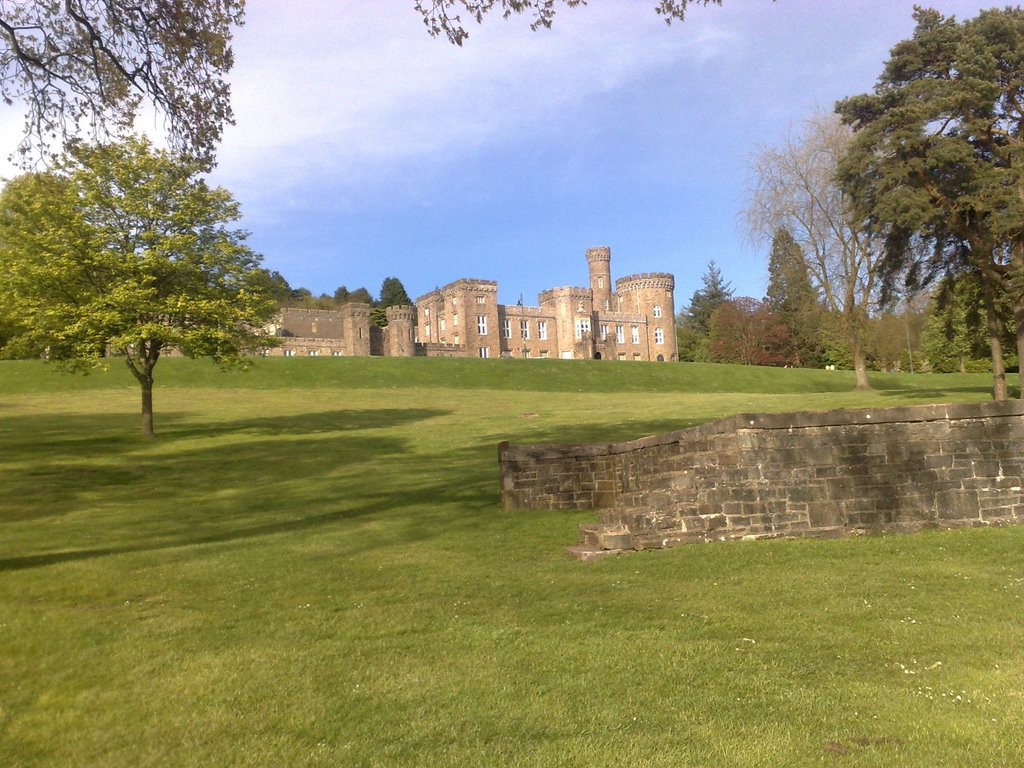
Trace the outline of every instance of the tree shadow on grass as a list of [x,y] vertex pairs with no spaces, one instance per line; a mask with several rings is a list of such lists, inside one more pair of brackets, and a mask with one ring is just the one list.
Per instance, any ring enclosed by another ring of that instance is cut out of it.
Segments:
[[[448,412],[422,409],[361,411],[337,411],[226,422],[226,429],[182,427],[181,434],[236,437],[227,442],[167,443],[167,451],[132,451],[152,443],[127,440],[115,433],[83,439],[81,431],[96,426],[96,417],[80,417],[77,426],[65,433],[67,418],[53,417],[42,428],[52,442],[62,443],[63,451],[27,462],[30,467],[0,472],[0,481],[12,490],[1,520],[18,526],[21,537],[45,549],[0,559],[0,570],[18,570],[113,555],[246,540],[328,526],[369,516],[387,514],[417,518],[417,526],[402,524],[409,536],[424,538],[473,523],[453,510],[453,504],[485,515],[494,512],[499,495],[491,447],[448,450],[439,455],[412,450],[406,437],[383,434],[361,434],[355,430],[410,425]],[[79,513],[62,526],[62,547],[56,550],[51,539],[34,539],[26,527],[47,518]],[[412,506],[427,509],[435,524],[422,520],[424,511],[409,512]],[[95,449],[84,459],[76,453],[83,444]],[[73,546],[77,539],[91,546]]]
[[138,415],[124,413],[27,415],[0,416],[0,487],[3,487],[2,456],[15,457],[18,461],[77,457],[92,458],[123,455],[176,440],[245,433],[256,435],[303,435],[404,426],[428,419],[448,415],[450,411],[438,409],[338,409],[304,414],[257,417],[239,420],[213,421],[197,425],[193,414],[169,412],[159,414],[157,443],[144,440],[138,432]]

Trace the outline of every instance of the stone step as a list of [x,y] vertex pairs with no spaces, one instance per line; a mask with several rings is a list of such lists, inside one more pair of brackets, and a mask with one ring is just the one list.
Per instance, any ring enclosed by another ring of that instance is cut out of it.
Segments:
[[629,529],[621,523],[586,523],[579,526],[581,545],[594,550],[620,550],[633,548],[633,536]]
[[587,562],[604,557],[617,555],[627,550],[614,549],[616,550],[596,549],[581,545],[575,545],[566,548],[566,551],[573,557],[583,562]]

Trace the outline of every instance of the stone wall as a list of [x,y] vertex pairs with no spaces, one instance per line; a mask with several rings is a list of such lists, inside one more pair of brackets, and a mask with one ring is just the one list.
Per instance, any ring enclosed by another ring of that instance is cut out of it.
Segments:
[[600,509],[600,524],[582,526],[582,552],[664,547],[686,542],[794,536],[837,536],[861,532],[909,531],[927,527],[953,527],[1024,522],[1024,401],[1012,401],[805,413],[740,415],[664,435],[611,445],[499,445],[503,505],[507,509]]

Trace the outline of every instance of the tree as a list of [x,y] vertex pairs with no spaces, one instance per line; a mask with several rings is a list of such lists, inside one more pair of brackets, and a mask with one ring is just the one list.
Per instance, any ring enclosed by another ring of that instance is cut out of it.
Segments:
[[409,306],[413,305],[413,301],[408,295],[400,279],[396,277],[386,277],[382,283],[379,296],[379,305],[383,307],[400,306],[404,305]]
[[702,287],[694,292],[688,305],[676,315],[678,356],[680,361],[710,361],[709,342],[711,316],[717,308],[732,296],[733,290],[731,284],[725,280],[713,260],[708,263],[706,272],[702,276]]
[[786,341],[786,328],[777,315],[771,311],[766,302],[747,297],[740,297],[725,301],[717,307],[710,319],[710,354],[713,362],[753,365],[780,365],[786,363],[783,352]]
[[813,286],[803,251],[786,228],[779,228],[773,237],[768,267],[769,277],[765,300],[767,305],[786,329],[786,348],[781,351],[787,363],[799,366],[821,366],[821,343],[819,336],[823,311],[819,297],[819,291]]
[[858,389],[869,389],[863,343],[864,332],[875,295],[878,261],[882,246],[881,239],[865,231],[865,220],[836,180],[837,167],[851,141],[851,132],[834,115],[817,114],[805,122],[801,134],[788,138],[777,147],[763,147],[753,161],[746,213],[748,230],[754,242],[762,242],[774,237],[780,228],[786,229],[804,252],[809,274],[827,309],[840,319],[842,333],[852,358]]
[[[586,4],[586,0],[416,0],[415,8],[421,14],[431,36],[445,35],[451,43],[460,46],[468,36],[459,13],[460,8],[479,24],[485,15],[497,7],[505,19],[517,14],[532,13],[531,29],[550,28],[559,5],[570,8]],[[655,10],[668,24],[675,20],[683,21],[688,4],[697,4],[705,6],[711,4],[721,5],[722,0],[658,0]]]
[[372,310],[371,317],[377,326],[382,327],[387,327],[386,308],[392,306],[413,305],[412,301],[408,295],[401,281],[396,277],[386,277],[382,282],[379,299]]
[[131,129],[142,102],[147,99],[166,119],[171,147],[210,166],[225,123],[233,123],[229,84],[224,80],[234,61],[230,44],[233,28],[243,23],[244,0],[132,0],[35,0],[0,4],[0,94],[7,103],[24,102],[26,109],[25,136],[19,149],[28,159],[38,151],[48,152],[53,141],[74,136],[86,125],[91,126],[97,139],[122,136]]
[[350,292],[349,297],[349,302],[369,304],[372,306],[375,304],[375,300],[368,290],[364,287],[360,287]]
[[277,270],[266,270],[262,270],[264,281],[264,290],[278,306],[283,306],[289,301],[292,295],[292,290],[286,279]]
[[[916,7],[914,36],[894,46],[873,93],[840,100],[836,109],[858,134],[841,169],[842,182],[878,231],[886,235],[885,271],[887,275],[906,274],[911,286],[924,284],[938,276],[972,270],[980,275],[993,367],[995,399],[1007,398],[998,306],[1000,294],[1012,292],[1018,356],[1024,355],[1024,126],[1024,107],[1019,86],[1024,75],[1024,8],[991,9],[962,24],[933,10]],[[926,253],[906,247],[917,240],[929,247]]]
[[[922,336],[922,351],[931,369],[938,372],[992,371],[985,301],[983,296],[981,275],[976,272],[966,272],[958,275],[949,275],[940,280],[928,303]],[[1003,300],[996,308],[1005,333],[1001,341],[1012,343],[1012,338],[1007,339],[1007,332],[1012,326],[1012,308],[1007,300]]]
[[162,353],[173,348],[188,356],[207,356],[222,364],[239,363],[242,355],[273,343],[262,329],[275,310],[260,259],[244,243],[245,233],[227,226],[239,217],[238,205],[224,189],[208,187],[198,175],[202,163],[152,148],[146,139],[132,138],[114,145],[72,144],[71,152],[54,173],[24,175],[7,184],[0,201],[0,299],[25,321],[21,334],[25,343],[46,347],[48,358],[75,370],[89,370],[109,356],[123,359],[141,389],[143,435],[153,436],[153,371]]
[[350,301],[350,293],[346,286],[342,285],[337,288],[334,293],[333,296],[335,303],[339,306],[346,304]]

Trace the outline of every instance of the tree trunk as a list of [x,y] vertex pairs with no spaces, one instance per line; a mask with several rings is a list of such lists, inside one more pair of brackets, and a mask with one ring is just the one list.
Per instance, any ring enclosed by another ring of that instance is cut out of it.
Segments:
[[141,392],[141,415],[143,437],[149,439],[155,436],[153,425],[153,368],[159,356],[159,346],[155,343],[140,343],[138,353],[133,357],[132,352],[126,352],[125,359],[127,366],[139,383]]
[[867,390],[871,389],[868,379],[867,372],[866,362],[862,344],[861,333],[859,324],[851,321],[850,325],[849,338],[850,350],[853,361],[856,381],[855,390]]
[[153,427],[153,380],[152,375],[147,375],[144,380],[140,380],[141,396],[142,433],[144,438],[153,438],[155,435]]
[[867,374],[866,362],[864,354],[858,341],[857,345],[852,351],[856,382],[855,389],[860,390],[867,390],[871,389]]
[[1001,329],[996,307],[991,282],[983,281],[983,298],[986,311],[987,325],[993,373],[993,400],[1000,401],[1008,399],[1008,394],[1000,333]]
[[1016,340],[1018,363],[1018,376],[1019,398],[1024,399],[1024,372],[1022,372],[1022,366],[1024,366],[1024,297],[1022,297],[1015,303],[1014,310],[1014,314],[1016,334]]

